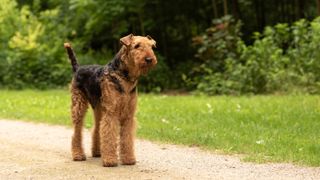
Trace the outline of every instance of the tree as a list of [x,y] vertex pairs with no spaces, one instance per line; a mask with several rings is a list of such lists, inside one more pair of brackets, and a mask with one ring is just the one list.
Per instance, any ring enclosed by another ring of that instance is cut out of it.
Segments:
[[317,0],[317,14],[319,17],[320,13],[320,0]]

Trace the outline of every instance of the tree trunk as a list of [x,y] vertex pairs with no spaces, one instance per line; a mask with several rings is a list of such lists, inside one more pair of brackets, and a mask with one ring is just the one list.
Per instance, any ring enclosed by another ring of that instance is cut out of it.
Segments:
[[319,17],[320,13],[320,0],[317,0],[317,14]]
[[260,22],[259,21],[260,17],[259,8],[259,4],[258,0],[254,0],[255,12],[256,17],[256,21],[259,31],[261,30],[260,27]]
[[295,2],[294,1],[290,1],[290,7],[289,5],[290,15],[290,23],[294,22],[296,20],[295,13]]
[[261,10],[261,20],[260,18],[261,25],[262,30],[265,26],[266,24],[265,7],[265,1],[263,0],[261,2],[260,0],[261,7],[260,12]]
[[284,17],[284,22],[288,22],[288,12],[287,8],[288,4],[286,1],[283,1],[283,13],[282,13]]
[[265,25],[265,15],[264,0],[254,0],[254,2],[256,13],[256,19],[258,28],[260,32],[262,31]]
[[[166,31],[165,27],[166,27],[165,23],[166,19],[164,19],[167,13],[165,11],[166,8],[164,3],[166,2],[164,1],[158,1],[160,2],[159,5],[158,9],[160,20],[159,19],[160,26],[159,30],[160,30],[161,43],[160,43],[162,46],[164,57],[168,57],[168,50],[166,38]],[[171,58],[170,57],[168,62],[171,64],[171,61],[169,60],[173,59]]]
[[228,11],[227,0],[223,0],[224,14],[225,15],[229,14],[228,13]]
[[238,0],[232,0],[232,4],[233,16],[237,19],[241,19],[241,15],[240,11],[239,4]]
[[218,11],[217,4],[216,0],[212,0],[213,14],[214,12],[214,18],[218,18]]
[[280,20],[281,24],[283,22],[285,22],[285,18],[284,5],[283,1],[280,1],[280,18],[281,16]]
[[304,13],[304,9],[305,1],[303,0],[295,0],[296,12],[297,19],[304,18],[304,14],[303,11]]
[[139,15],[139,20],[141,33],[142,35],[146,35],[145,32],[145,30],[143,22],[144,22],[142,16],[142,12],[140,12]]

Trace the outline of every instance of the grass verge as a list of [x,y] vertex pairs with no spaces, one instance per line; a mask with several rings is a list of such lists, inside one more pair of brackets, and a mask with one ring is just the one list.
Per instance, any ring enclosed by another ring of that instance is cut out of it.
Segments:
[[[244,160],[259,162],[290,162],[303,165],[320,166],[320,96],[301,95],[297,96],[268,96],[234,97],[223,96],[215,97],[148,95],[141,94],[139,98],[137,117],[139,122],[138,129],[138,136],[147,139],[172,143],[198,146],[227,153],[238,153],[245,154]],[[36,91],[32,90],[14,91],[0,90],[0,118],[19,119],[29,121],[70,126],[70,100],[69,93],[64,90]],[[91,110],[87,116],[85,125],[88,129],[92,126]]]

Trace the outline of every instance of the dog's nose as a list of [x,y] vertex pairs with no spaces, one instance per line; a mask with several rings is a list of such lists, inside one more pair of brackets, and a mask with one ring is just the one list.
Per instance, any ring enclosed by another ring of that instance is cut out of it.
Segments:
[[152,62],[153,58],[149,57],[146,57],[145,59],[146,63],[150,64]]

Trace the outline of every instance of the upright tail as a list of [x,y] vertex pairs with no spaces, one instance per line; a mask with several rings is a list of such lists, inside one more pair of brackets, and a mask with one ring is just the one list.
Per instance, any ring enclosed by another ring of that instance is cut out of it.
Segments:
[[64,43],[64,47],[66,48],[68,55],[69,59],[70,59],[73,71],[74,72],[76,72],[79,66],[79,65],[76,58],[75,54],[70,44],[71,43]]

